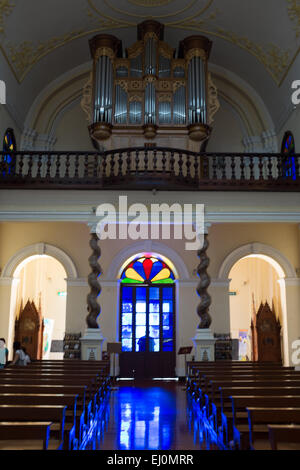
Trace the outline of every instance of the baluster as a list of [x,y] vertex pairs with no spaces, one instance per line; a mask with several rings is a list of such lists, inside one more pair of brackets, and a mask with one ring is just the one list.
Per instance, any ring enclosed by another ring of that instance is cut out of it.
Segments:
[[236,164],[236,158],[233,156],[231,156],[231,178],[232,180],[236,180],[236,174],[235,170]]
[[58,179],[60,178],[60,157],[58,154],[56,157],[56,169],[55,178]]
[[182,177],[183,175],[182,167],[183,165],[183,159],[182,152],[179,152],[179,163],[178,161],[179,169],[179,177]]
[[222,179],[226,179],[226,159],[223,155],[222,160],[222,165],[221,163],[222,169]]
[[250,180],[254,180],[254,166],[253,157],[251,154],[250,158],[250,162],[249,166],[250,172]]
[[89,160],[89,156],[88,154],[84,154],[84,178],[87,178],[88,176],[88,172]]
[[194,155],[194,179],[196,180],[200,179],[198,178],[199,164],[199,157],[198,155]]
[[144,169],[146,173],[148,171],[149,157],[148,153],[148,149],[146,149],[145,152],[144,165]]
[[263,172],[263,157],[261,156],[259,156],[259,161],[258,165],[259,171],[259,179],[262,180],[264,179]]
[[131,152],[129,151],[127,151],[127,160],[126,158],[127,166],[127,174],[130,175],[131,169]]
[[170,157],[170,172],[173,177],[175,172],[174,170],[175,162],[174,152],[172,149]]
[[68,152],[66,155],[66,161],[65,176],[66,178],[70,178],[70,155]]
[[213,161],[212,165],[213,173],[213,179],[217,179],[217,160],[215,155],[213,155]]
[[280,156],[282,155],[278,155],[277,158],[277,167],[278,175],[278,179],[282,178],[283,174],[283,161],[284,161],[282,157]]
[[[157,170],[157,150],[155,149],[154,148],[153,164],[153,169],[155,173]],[[174,157],[174,152],[173,155]]]
[[103,155],[102,163],[103,173],[103,177],[104,179],[107,178],[107,155],[105,152]]
[[112,178],[116,175],[114,175],[115,165],[115,157],[114,159],[115,154],[113,153],[111,153],[110,158],[110,175]]
[[51,178],[51,158],[52,158],[50,154],[47,154],[46,172],[46,180],[50,180]]
[[162,156],[162,171],[164,175],[166,172],[166,161],[167,161],[166,157],[166,153],[167,152],[163,151]]
[[240,157],[240,165],[241,173],[240,178],[241,180],[245,180],[245,164],[244,157],[242,154]]
[[269,154],[268,159],[268,178],[269,180],[273,179],[273,163],[272,158]]
[[[202,160],[203,178],[208,179],[209,177],[209,159],[207,155],[204,155]],[[196,156],[198,162],[198,158],[201,158],[201,156]],[[201,163],[201,160],[200,161]]]
[[32,178],[32,174],[33,160],[33,156],[34,155],[30,154],[29,159],[28,168],[28,172],[27,177],[28,177]]
[[191,177],[190,166],[191,168],[190,156],[188,153],[186,156],[186,163],[187,171],[187,175],[186,175],[189,180]]
[[42,157],[40,153],[38,156],[37,168],[37,172],[36,177],[37,179],[41,179],[41,173],[42,161]]
[[94,178],[97,178],[98,174],[98,157],[97,153],[94,154],[93,163],[93,171],[92,173]]
[[79,156],[80,155],[76,154],[75,159],[75,169],[74,176],[75,178],[79,178]]
[[118,165],[119,166],[118,175],[120,177],[122,177],[122,171],[123,163],[122,154],[123,153],[119,152]]
[[23,173],[24,161],[24,157],[23,155],[19,155],[19,173],[21,177],[23,177]]

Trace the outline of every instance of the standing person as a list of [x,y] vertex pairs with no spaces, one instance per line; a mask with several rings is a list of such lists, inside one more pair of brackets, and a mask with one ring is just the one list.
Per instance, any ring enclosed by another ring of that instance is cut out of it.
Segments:
[[6,366],[8,359],[8,350],[6,347],[6,343],[4,338],[0,338],[0,369],[4,368]]
[[24,352],[21,348],[21,346],[20,342],[16,341],[13,344],[14,356],[13,360],[11,364],[11,365],[24,366],[26,365],[25,357],[25,353]]
[[25,347],[22,347],[22,349],[25,355],[25,360],[24,358],[25,364],[25,365],[29,365],[27,364],[31,363],[31,361],[30,356],[29,356]]

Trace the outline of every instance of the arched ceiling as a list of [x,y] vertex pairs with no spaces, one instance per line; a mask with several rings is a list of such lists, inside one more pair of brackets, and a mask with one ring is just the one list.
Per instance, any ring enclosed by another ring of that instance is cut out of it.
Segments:
[[0,0],[0,78],[7,82],[7,101],[22,124],[31,104],[44,87],[64,73],[90,60],[88,41],[93,35],[102,32],[113,34],[122,40],[124,49],[136,41],[136,25],[146,19],[153,18],[165,24],[165,40],[173,47],[177,47],[180,40],[191,34],[205,34],[214,42],[210,62],[222,67],[238,75],[255,89],[267,105],[276,126],[279,126],[283,116],[291,109],[291,84],[293,80],[300,79],[300,4],[298,0],[199,0],[14,0]]

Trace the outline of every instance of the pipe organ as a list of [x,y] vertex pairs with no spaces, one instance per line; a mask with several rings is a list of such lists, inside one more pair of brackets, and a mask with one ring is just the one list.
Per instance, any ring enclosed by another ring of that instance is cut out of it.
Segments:
[[152,139],[159,133],[174,130],[185,133],[190,139],[199,142],[207,139],[210,135],[212,118],[217,109],[216,102],[216,90],[212,83],[208,73],[208,61],[212,45],[208,38],[196,35],[188,37],[181,41],[177,51],[164,42],[164,25],[156,21],[148,20],[138,25],[138,41],[123,52],[121,41],[114,36],[105,34],[97,35],[90,40],[90,49],[93,60],[92,80],[89,84],[90,95],[90,108],[88,113],[90,121],[89,129],[92,139],[101,142],[109,138],[114,131],[129,129],[141,133],[147,139]]

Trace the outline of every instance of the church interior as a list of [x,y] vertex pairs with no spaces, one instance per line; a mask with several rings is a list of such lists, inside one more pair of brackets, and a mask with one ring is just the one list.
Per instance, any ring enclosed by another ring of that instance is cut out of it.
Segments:
[[253,1],[193,0],[3,0],[0,9],[0,169],[0,450],[120,451],[125,450],[173,452],[215,450],[300,450],[300,153],[300,0]]

